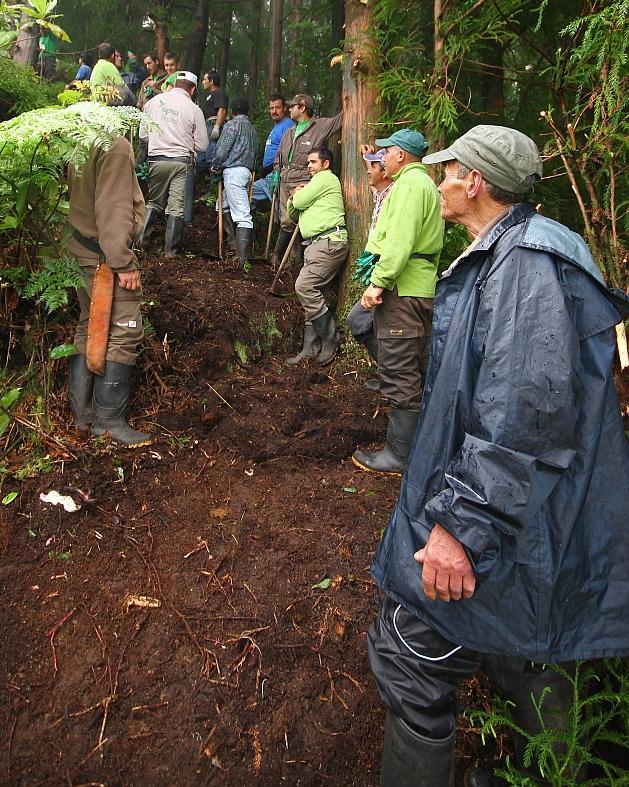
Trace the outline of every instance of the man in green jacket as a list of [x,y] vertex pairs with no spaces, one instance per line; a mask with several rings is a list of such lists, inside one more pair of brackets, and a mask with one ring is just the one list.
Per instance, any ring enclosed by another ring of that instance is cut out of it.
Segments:
[[124,82],[119,72],[114,63],[116,49],[111,44],[104,42],[98,45],[98,53],[99,59],[92,71],[90,78],[91,87],[98,87],[102,85],[109,84],[119,87],[124,87]]
[[313,149],[307,156],[307,164],[310,180],[307,184],[298,184],[287,202],[287,209],[290,219],[298,223],[305,250],[303,266],[295,284],[295,291],[304,309],[305,323],[303,348],[298,355],[286,361],[290,364],[296,364],[305,359],[317,357],[317,364],[324,366],[332,361],[340,344],[340,338],[335,321],[325,302],[322,290],[332,282],[347,257],[348,245],[344,206],[340,182],[331,170],[334,155],[324,146]]
[[385,170],[395,183],[382,208],[375,230],[369,237],[367,250],[376,256],[376,263],[368,286],[361,298],[362,307],[374,310],[374,325],[378,343],[378,365],[381,392],[390,403],[389,421],[384,449],[376,452],[356,451],[352,457],[353,462],[362,469],[374,472],[402,475],[418,419],[423,378],[426,372],[430,345],[433,304],[439,258],[443,243],[443,222],[440,216],[440,203],[437,189],[420,160],[429,147],[421,132],[403,128],[387,138],[375,140],[378,146],[386,149],[384,160]]

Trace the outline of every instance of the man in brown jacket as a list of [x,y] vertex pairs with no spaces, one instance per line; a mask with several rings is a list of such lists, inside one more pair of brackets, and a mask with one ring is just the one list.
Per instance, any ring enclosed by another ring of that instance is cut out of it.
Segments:
[[286,131],[282,137],[274,162],[274,171],[279,173],[280,231],[274,253],[279,263],[288,246],[295,224],[288,215],[287,204],[289,197],[298,185],[308,183],[310,179],[308,168],[308,155],[316,148],[325,147],[328,138],[340,131],[342,124],[342,112],[331,118],[313,118],[313,98],[304,94],[297,94],[288,103],[290,118],[297,124]]
[[[76,291],[81,309],[74,340],[78,353],[70,358],[69,399],[78,428],[85,431],[91,426],[92,434],[99,435],[107,433],[118,443],[132,448],[151,443],[150,435],[132,429],[126,421],[126,412],[142,330],[140,303],[142,292],[137,260],[131,246],[143,226],[144,200],[136,177],[133,150],[127,139],[117,136],[108,149],[94,147],[87,161],[79,171],[69,170],[70,197],[69,220],[73,231],[67,249],[77,257],[84,273],[85,285]],[[105,369],[103,376],[93,374],[86,366],[86,349],[89,317],[94,277],[100,260],[114,270],[113,296]]]

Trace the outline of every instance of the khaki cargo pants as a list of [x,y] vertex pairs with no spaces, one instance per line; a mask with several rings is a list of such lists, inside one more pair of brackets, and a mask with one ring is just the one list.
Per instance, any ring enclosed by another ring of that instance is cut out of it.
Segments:
[[158,157],[149,159],[149,173],[148,178],[149,198],[146,207],[155,209],[161,213],[176,218],[184,219],[186,182],[189,163],[187,158],[174,158]]
[[304,253],[304,262],[295,284],[295,291],[304,310],[306,321],[311,321],[325,313],[327,307],[323,293],[323,289],[333,281],[345,261],[348,251],[348,242],[340,242],[327,238],[316,241],[307,246]]

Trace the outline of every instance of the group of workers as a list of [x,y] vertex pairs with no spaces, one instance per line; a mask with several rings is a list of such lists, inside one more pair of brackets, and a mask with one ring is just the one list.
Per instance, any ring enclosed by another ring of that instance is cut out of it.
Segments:
[[[629,312],[626,295],[607,289],[582,237],[536,212],[528,201],[543,169],[536,143],[514,128],[476,125],[446,149],[430,153],[423,133],[407,127],[343,155],[362,155],[374,201],[371,225],[356,270],[366,289],[347,319],[351,332],[378,363],[378,389],[390,404],[385,448],[377,452],[356,451],[351,459],[363,470],[404,475],[400,495],[373,562],[373,574],[383,595],[379,613],[368,634],[369,663],[387,711],[380,780],[383,787],[447,787],[452,784],[457,693],[463,679],[482,667],[515,703],[514,715],[521,730],[533,734],[546,725],[565,727],[572,697],[569,675],[574,661],[628,654],[627,590],[629,482],[617,474],[629,465],[629,445],[624,435],[612,375],[615,324]],[[96,148],[80,174],[71,174],[70,222],[74,230],[71,246],[87,273],[70,372],[70,400],[78,425],[132,447],[152,439],[128,426],[125,413],[141,329],[140,282],[133,245],[139,234],[146,244],[158,213],[167,213],[167,252],[177,248],[184,216],[186,185],[192,154],[224,181],[224,210],[241,260],[247,257],[252,224],[248,196],[256,141],[244,99],[235,99],[226,120],[227,97],[209,95],[205,114],[193,101],[197,76],[176,69],[171,91],[157,93],[142,104],[149,119],[160,125],[161,135],[148,124],[149,198],[145,212],[130,144],[119,137],[107,152]],[[326,139],[341,128],[341,117],[314,118],[312,98],[299,93],[285,106],[281,96],[272,96],[269,105],[273,126],[266,143],[262,176],[253,185],[253,202],[278,195],[280,232],[275,254],[284,255],[297,226],[304,254],[295,289],[304,310],[303,348],[289,363],[310,359],[325,365],[335,357],[341,337],[323,293],[347,258],[348,240],[342,191]],[[92,279],[104,259],[116,274],[104,376],[93,373],[86,361]],[[437,281],[445,220],[465,226],[470,244]],[[468,787],[486,787],[493,782],[477,770],[468,776]],[[429,166],[444,168],[439,186],[430,178]],[[522,758],[523,738],[516,735],[516,754]],[[560,663],[563,671],[542,668],[541,663]],[[158,72],[144,86],[156,91]]]

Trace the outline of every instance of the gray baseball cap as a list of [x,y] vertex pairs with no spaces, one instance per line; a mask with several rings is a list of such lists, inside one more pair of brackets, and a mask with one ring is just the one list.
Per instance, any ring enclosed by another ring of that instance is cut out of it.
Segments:
[[492,125],[477,125],[467,132],[446,149],[425,156],[421,161],[425,164],[436,164],[454,160],[471,170],[478,170],[488,183],[506,191],[517,194],[529,193],[531,186],[525,182],[527,177],[533,175],[538,179],[542,177],[542,163],[539,151],[534,141],[524,134],[512,128]]

